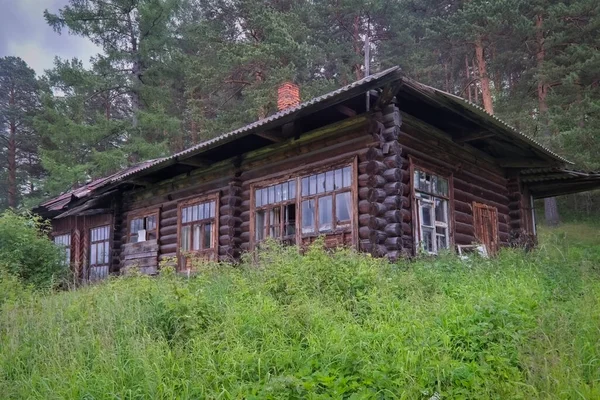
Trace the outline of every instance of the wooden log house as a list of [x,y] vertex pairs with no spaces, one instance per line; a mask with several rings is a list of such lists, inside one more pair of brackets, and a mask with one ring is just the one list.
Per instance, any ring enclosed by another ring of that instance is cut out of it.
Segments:
[[160,260],[173,259],[181,271],[189,267],[190,256],[213,260],[237,260],[243,252],[253,251],[268,236],[293,245],[306,245],[322,234],[328,247],[345,246],[394,260],[421,251],[433,254],[460,246],[483,244],[489,253],[515,242],[535,239],[535,219],[532,205],[533,199],[587,190],[600,186],[600,175],[568,169],[569,162],[466,100],[406,78],[397,67],[367,77],[335,91],[300,104],[298,88],[288,82],[278,91],[280,112],[165,158],[147,161],[44,202],[35,211],[52,221],[54,240],[67,248],[70,265],[83,280],[96,280],[135,266],[149,274],[157,273]]

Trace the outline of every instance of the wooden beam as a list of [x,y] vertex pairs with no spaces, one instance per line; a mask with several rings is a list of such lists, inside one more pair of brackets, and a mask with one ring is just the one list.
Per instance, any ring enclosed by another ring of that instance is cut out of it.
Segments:
[[504,168],[535,168],[552,167],[557,165],[549,161],[538,160],[534,159],[523,158],[519,159],[502,158],[497,160],[498,165]]
[[495,134],[497,133],[486,131],[482,131],[484,132],[478,132],[469,134],[456,138],[452,139],[457,143],[464,143],[481,139],[489,138],[497,135]]
[[201,159],[192,157],[193,158],[182,159],[184,160],[178,159],[177,163],[180,164],[193,167],[200,168],[206,167],[210,164],[205,160]]
[[263,131],[261,132],[256,132],[254,133],[255,135],[260,137],[271,141],[274,143],[279,143],[283,141],[284,139],[276,135],[275,132],[271,131]]
[[353,117],[357,115],[357,112],[351,108],[340,104],[336,106],[335,105],[335,109],[340,112],[340,113],[349,117]]

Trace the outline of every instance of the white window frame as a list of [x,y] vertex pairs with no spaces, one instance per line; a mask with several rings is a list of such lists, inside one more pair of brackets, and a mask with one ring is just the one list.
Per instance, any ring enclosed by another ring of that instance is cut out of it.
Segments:
[[58,234],[54,236],[53,240],[56,246],[63,248],[65,251],[65,265],[70,267],[71,261],[71,243],[72,245],[71,238],[71,233],[65,233],[61,234]]
[[[436,255],[442,250],[452,248],[451,238],[452,238],[451,232],[450,209],[452,202],[451,195],[452,189],[451,180],[451,176],[446,176],[418,166],[414,166],[411,170],[411,176],[414,204],[416,205],[414,215],[416,219],[414,241],[415,239],[415,248],[428,254]],[[416,172],[425,173],[434,177],[445,179],[447,182],[447,189],[448,193],[444,195],[430,191],[425,191],[420,189],[415,181]],[[443,214],[445,222],[436,220],[436,200],[439,200],[443,206]],[[425,237],[425,231],[431,230],[431,249],[424,249]],[[424,225],[424,208],[429,208],[432,225]],[[438,248],[438,236],[443,236],[446,244],[445,248]],[[445,235],[439,234],[437,228],[445,229]]]

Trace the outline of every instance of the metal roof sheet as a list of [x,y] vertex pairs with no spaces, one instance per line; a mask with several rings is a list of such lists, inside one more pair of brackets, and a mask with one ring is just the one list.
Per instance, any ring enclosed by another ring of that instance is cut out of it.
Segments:
[[485,109],[463,98],[436,88],[420,83],[404,76],[403,81],[416,89],[423,89],[433,93],[438,94],[455,103],[465,106],[485,118],[498,124],[505,129],[505,133],[510,133],[512,137],[523,140],[544,153],[565,163],[569,164],[573,164],[573,163],[560,156],[541,144],[533,138],[527,135],[508,124],[493,114],[488,113]]
[[291,118],[300,116],[314,105],[324,103],[355,89],[368,90],[381,82],[398,81],[415,89],[422,95],[438,94],[455,104],[468,109],[480,115],[488,121],[497,123],[510,138],[525,141],[542,152],[564,163],[568,163],[568,161],[549,150],[530,137],[518,131],[495,116],[488,113],[482,108],[466,100],[454,95],[417,82],[401,75],[400,68],[396,66],[369,76],[326,94],[311,99],[296,106],[278,112],[268,117],[249,124],[235,130],[200,143],[182,151],[166,157],[142,162],[106,177],[97,179],[78,188],[42,203],[40,206],[50,211],[58,211],[63,209],[74,199],[82,199],[100,188],[116,185],[128,178],[146,173],[150,170],[157,170],[173,164],[180,160],[187,158],[251,134],[270,125],[274,125],[286,118]]

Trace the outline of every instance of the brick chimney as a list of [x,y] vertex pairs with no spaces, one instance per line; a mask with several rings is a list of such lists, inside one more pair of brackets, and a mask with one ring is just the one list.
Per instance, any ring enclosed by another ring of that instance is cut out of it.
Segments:
[[300,93],[298,85],[291,82],[285,82],[279,86],[278,91],[278,110],[281,111],[288,108],[296,106],[300,104]]

